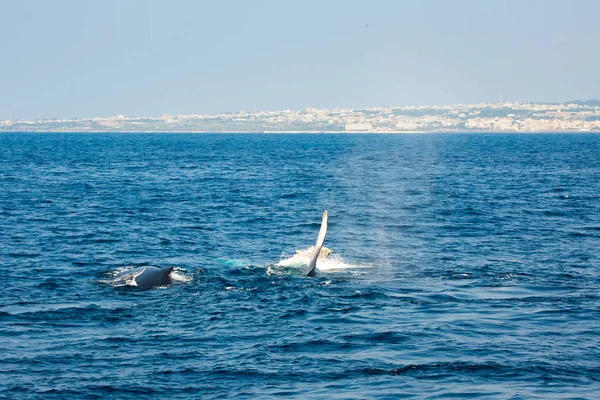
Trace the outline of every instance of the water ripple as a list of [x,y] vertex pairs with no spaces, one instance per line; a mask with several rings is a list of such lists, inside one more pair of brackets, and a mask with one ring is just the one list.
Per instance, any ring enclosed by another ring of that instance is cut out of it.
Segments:
[[[600,135],[266,135],[88,134],[0,134],[0,337],[0,398],[276,398],[596,398],[600,388],[600,245],[600,179]],[[316,278],[304,277],[302,267],[279,267],[276,263],[314,244],[323,209],[329,209],[331,223],[326,243],[338,258],[338,268],[323,268]],[[118,271],[143,265],[174,266],[183,280],[155,291],[115,286],[111,280]]]

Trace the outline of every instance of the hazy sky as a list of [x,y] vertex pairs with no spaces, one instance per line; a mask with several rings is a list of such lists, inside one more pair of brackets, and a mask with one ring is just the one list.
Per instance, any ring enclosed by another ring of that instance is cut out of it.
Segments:
[[462,1],[440,0],[341,1],[333,0],[213,1],[179,0],[159,1],[109,0],[0,0],[0,119],[107,116],[121,114],[130,116],[289,109],[464,103],[507,100],[524,101],[560,101],[600,98],[600,0],[480,0]]

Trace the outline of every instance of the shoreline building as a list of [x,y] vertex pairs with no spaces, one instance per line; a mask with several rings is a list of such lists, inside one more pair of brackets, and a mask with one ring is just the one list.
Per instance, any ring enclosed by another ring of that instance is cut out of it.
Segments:
[[367,132],[372,130],[372,124],[367,122],[353,122],[351,123],[346,123],[345,126],[345,131],[348,132]]

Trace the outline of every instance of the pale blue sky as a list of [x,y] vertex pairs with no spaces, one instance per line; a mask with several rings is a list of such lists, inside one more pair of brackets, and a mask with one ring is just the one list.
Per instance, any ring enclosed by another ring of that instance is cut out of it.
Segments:
[[463,103],[506,100],[525,101],[561,101],[600,97],[600,0],[484,0],[343,1],[333,0],[273,1],[117,0],[0,0],[0,119],[107,116],[121,114],[130,116],[203,113],[268,109],[303,109],[307,107],[355,107]]

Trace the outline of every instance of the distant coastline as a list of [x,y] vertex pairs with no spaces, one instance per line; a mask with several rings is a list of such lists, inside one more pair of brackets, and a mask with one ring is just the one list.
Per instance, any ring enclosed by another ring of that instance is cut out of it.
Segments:
[[78,131],[74,130],[68,131],[64,130],[32,131],[20,131],[0,130],[0,134],[6,133],[11,134],[83,134],[100,134],[105,133],[120,134],[189,134],[208,135],[212,134],[227,135],[247,135],[254,134],[277,135],[339,135],[341,134],[350,136],[355,135],[433,135],[437,134],[442,135],[465,134],[476,135],[487,134],[508,135],[512,134],[525,135],[564,134],[575,135],[596,134],[600,134],[600,130],[588,131],[505,131],[477,131],[473,130],[457,131],[401,131],[369,132],[365,131],[357,132],[335,131],[222,131],[218,132],[212,131]]
[[0,132],[77,132],[84,133],[119,132],[208,133],[379,133],[402,134],[433,133],[600,133],[600,100],[591,100],[562,103],[519,103],[513,102],[485,103],[469,105],[417,106],[341,109],[326,109],[308,108],[301,111],[287,110],[226,113],[207,115],[200,114],[171,116],[166,114],[158,117],[131,117],[120,115],[109,117],[25,120],[0,120]]

